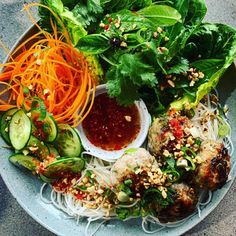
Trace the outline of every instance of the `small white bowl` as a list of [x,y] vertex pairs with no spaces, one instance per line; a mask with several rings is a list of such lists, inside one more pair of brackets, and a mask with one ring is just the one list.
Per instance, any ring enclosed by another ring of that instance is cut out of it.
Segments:
[[[142,145],[146,139],[151,121],[151,117],[144,102],[141,100],[135,102],[136,107],[137,106],[140,118],[140,130],[136,138],[128,145],[124,148],[120,150],[113,150],[111,151],[105,150],[92,144],[88,139],[85,134],[82,124],[81,124],[77,127],[80,138],[84,149],[92,155],[106,161],[110,161],[110,162],[114,161],[120,157],[124,152],[126,150],[130,148],[137,148],[141,146],[143,146]],[[107,93],[107,89],[105,84],[97,86],[95,96],[97,96],[104,93]]]

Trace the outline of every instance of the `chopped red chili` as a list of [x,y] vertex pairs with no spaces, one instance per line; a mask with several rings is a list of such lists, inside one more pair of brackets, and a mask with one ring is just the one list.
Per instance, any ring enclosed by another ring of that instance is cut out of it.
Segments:
[[84,196],[83,194],[78,193],[73,195],[79,200],[83,200]]
[[179,139],[183,137],[183,130],[182,125],[180,120],[176,119],[172,118],[174,119],[172,119],[169,121],[169,125],[175,138]]

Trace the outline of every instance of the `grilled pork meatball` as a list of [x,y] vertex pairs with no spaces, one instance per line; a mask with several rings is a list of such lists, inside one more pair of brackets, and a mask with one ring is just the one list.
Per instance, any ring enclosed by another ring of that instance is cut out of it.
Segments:
[[152,154],[153,153],[157,155],[160,154],[162,145],[164,140],[163,139],[161,135],[163,127],[165,127],[166,124],[167,126],[167,122],[162,118],[156,118],[153,122],[149,130],[148,137],[148,146]]
[[134,174],[137,169],[153,166],[159,167],[155,159],[148,151],[143,148],[137,148],[136,150],[132,150],[127,152],[121,157],[116,161],[112,168],[112,176],[115,182],[121,182],[129,176]]
[[176,221],[184,218],[193,213],[193,212],[196,208],[196,205],[198,201],[198,194],[197,190],[184,183],[177,183],[179,184],[174,184],[170,187],[176,191],[176,196],[173,204],[170,205],[166,208],[162,208],[158,214],[158,219],[163,223]]
[[117,200],[123,203],[127,202],[131,202],[136,199],[141,200],[147,190],[152,189],[159,189],[164,199],[167,197],[167,188],[163,187],[168,181],[168,175],[161,170],[158,163],[152,155],[146,150],[142,148],[138,148],[133,150],[128,151],[120,158],[116,161],[111,170],[112,174],[111,176],[112,180],[113,189],[116,194]]
[[178,112],[169,112],[168,116],[157,118],[154,120],[149,130],[148,139],[148,146],[151,153],[155,156],[159,156],[163,154],[165,156],[169,156],[169,154],[173,154],[177,151],[176,146],[179,149],[187,144],[189,138],[191,138],[191,144],[194,143],[194,139],[191,133],[192,128],[193,130],[193,125],[191,121],[188,117],[182,115]]
[[228,153],[228,151],[224,146],[223,144],[216,141],[210,140],[206,140],[201,144],[200,151],[198,155],[200,160],[200,164],[198,166],[196,170],[196,174],[194,178],[195,183],[201,188],[213,191],[220,188],[226,183],[230,169],[230,157]]

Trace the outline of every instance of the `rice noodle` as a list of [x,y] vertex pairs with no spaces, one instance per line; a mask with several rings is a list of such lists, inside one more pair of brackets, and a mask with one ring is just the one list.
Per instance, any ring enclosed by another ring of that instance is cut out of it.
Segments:
[[[75,218],[78,222],[82,218],[86,217],[87,223],[85,230],[85,236],[94,235],[101,226],[103,224],[107,221],[116,218],[115,209],[107,216],[107,209],[102,208],[102,204],[95,209],[85,208],[83,204],[91,201],[78,200],[70,194],[65,194],[52,190],[51,195],[51,200],[48,200],[43,197],[43,191],[46,185],[44,184],[40,191],[41,200],[47,204],[52,203],[57,208],[68,214],[69,216]],[[223,138],[218,135],[219,120],[216,115],[218,107],[210,102],[210,95],[208,95],[208,100],[203,104],[201,102],[195,110],[195,114],[192,120],[194,126],[197,130],[199,137],[203,140],[209,139],[222,142],[228,150],[230,156],[232,156],[234,149],[231,137],[231,130],[226,117],[223,117],[223,121],[228,125],[230,131],[228,135]],[[177,222],[161,223],[158,218],[151,215],[146,216],[142,218],[142,228],[145,233],[150,234],[158,232],[167,228],[172,228],[177,227],[185,223],[190,218],[197,214],[201,219],[201,212],[211,201],[213,193],[209,191],[202,191],[199,197],[199,201],[196,207],[196,211],[191,215]],[[82,171],[81,178],[77,181],[77,185],[85,175],[87,171],[91,171],[96,175],[96,179],[99,184],[109,189],[113,182],[111,173],[110,171],[113,165],[112,161],[104,163],[102,160],[91,156],[90,161],[86,166],[86,169]],[[92,233],[88,233],[91,222],[102,220]],[[129,205],[118,205],[115,207],[124,207],[128,208],[133,207],[138,203],[138,200]],[[81,156],[90,156],[89,152],[83,152]],[[235,163],[233,163],[231,171],[235,169]],[[125,221],[132,219],[137,217],[128,217]],[[155,226],[155,229],[149,229]],[[230,173],[229,175],[229,181],[230,179]],[[216,90],[214,93],[217,94]]]

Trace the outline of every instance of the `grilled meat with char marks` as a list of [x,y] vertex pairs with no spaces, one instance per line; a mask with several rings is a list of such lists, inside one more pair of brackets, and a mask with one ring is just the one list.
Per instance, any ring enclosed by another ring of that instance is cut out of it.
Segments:
[[196,170],[196,173],[194,177],[194,182],[201,188],[213,191],[222,187],[226,182],[227,181],[230,170],[230,157],[228,153],[228,151],[224,146],[224,144],[216,141],[210,140],[206,140],[201,144],[200,151],[198,155],[200,157],[201,161]]

